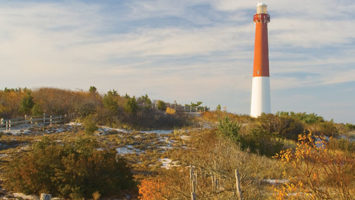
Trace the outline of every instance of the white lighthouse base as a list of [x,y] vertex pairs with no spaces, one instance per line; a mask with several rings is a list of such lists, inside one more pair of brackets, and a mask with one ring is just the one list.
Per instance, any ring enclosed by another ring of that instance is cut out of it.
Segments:
[[270,82],[269,77],[253,77],[252,81],[252,85],[251,106],[251,111],[250,116],[253,117],[258,117],[263,113],[271,113],[270,98]]

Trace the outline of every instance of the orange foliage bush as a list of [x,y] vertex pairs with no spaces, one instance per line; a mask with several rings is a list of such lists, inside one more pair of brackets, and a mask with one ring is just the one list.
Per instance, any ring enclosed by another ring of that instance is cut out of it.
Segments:
[[139,186],[139,199],[144,200],[158,200],[167,199],[163,197],[167,194],[168,194],[168,191],[166,187],[166,183],[163,181],[157,178],[152,178],[148,179],[144,179],[142,180],[140,185]]
[[11,90],[6,89],[3,91],[0,90],[0,117],[6,118],[14,116],[18,113],[19,113],[19,109],[22,98],[26,95],[27,89],[19,89],[15,90],[11,89]]
[[285,177],[290,182],[278,188],[275,188],[275,192],[274,197],[279,200],[288,199],[342,199],[346,200],[351,199],[355,194],[355,184],[353,180],[355,180],[355,161],[354,154],[350,154],[339,151],[330,150],[327,146],[327,142],[322,138],[318,137],[313,137],[311,133],[307,135],[299,135],[299,140],[296,149],[290,149],[282,151],[275,156],[280,159],[282,163],[290,167],[288,175],[285,171]]
[[101,100],[98,95],[93,95],[88,92],[75,91],[65,90],[53,88],[41,88],[37,90],[34,90],[32,94],[33,94],[34,100],[41,108],[45,113],[52,114],[65,114],[79,112],[83,105],[88,104],[92,107],[98,106]]
[[168,107],[166,109],[166,113],[172,115],[174,115],[176,112],[176,110],[172,108]]

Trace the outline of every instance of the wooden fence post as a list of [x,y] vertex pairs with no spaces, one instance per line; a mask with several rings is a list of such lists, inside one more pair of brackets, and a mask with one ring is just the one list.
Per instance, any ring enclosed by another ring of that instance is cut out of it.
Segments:
[[43,125],[42,123],[43,132],[47,123],[51,126],[56,123],[63,123],[65,122],[65,118],[63,118],[68,116],[66,115],[63,116],[61,115],[57,117],[52,115],[50,115],[47,120],[47,118],[45,113],[43,113],[43,118],[34,118],[31,116],[24,115],[24,121],[22,118],[16,119],[8,119],[0,118],[0,128],[5,128],[5,131],[10,131],[12,127],[12,126],[32,124],[37,124],[40,128],[40,122],[42,119]]
[[193,167],[194,166],[190,165],[190,175],[191,191],[191,200],[196,200],[196,185],[194,173]]
[[215,192],[215,187],[214,184],[215,186],[214,174],[212,171],[211,178],[212,192]]
[[43,132],[43,136],[44,134],[45,127],[46,119],[46,115],[47,114],[43,113],[43,127],[42,125]]
[[197,180],[198,171],[196,171],[195,174],[194,178],[195,184],[195,189],[196,191],[196,187],[198,183]]
[[240,175],[238,169],[235,169],[236,186],[236,191],[237,197],[239,200],[243,200],[242,197],[242,193],[240,181]]

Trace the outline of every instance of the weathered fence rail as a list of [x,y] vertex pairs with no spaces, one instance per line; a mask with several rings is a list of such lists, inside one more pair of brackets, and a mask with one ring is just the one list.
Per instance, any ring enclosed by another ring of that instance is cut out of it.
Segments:
[[[220,180],[231,178],[229,175],[224,172],[223,173],[219,171],[207,169],[191,165],[189,166],[190,170],[189,173],[190,179],[191,193],[191,200],[196,200],[201,199],[212,198],[212,196],[206,196],[199,198],[197,193],[199,188],[198,187],[198,183],[197,181],[198,173],[200,177],[210,177],[211,179],[212,193],[220,193],[225,192],[231,190],[228,190],[222,189]],[[240,175],[238,168],[234,170],[234,175],[233,179],[235,179],[235,184],[234,188],[235,188],[233,191],[236,199],[239,200],[243,200],[241,184]]]
[[5,119],[1,118],[0,121],[0,131],[11,131],[12,128],[16,128],[24,126],[31,126],[29,127],[38,126],[50,126],[54,124],[59,124],[63,123],[69,119],[71,115],[56,115],[58,116],[42,114],[44,115],[42,116],[29,116],[25,115],[25,116],[21,118]]

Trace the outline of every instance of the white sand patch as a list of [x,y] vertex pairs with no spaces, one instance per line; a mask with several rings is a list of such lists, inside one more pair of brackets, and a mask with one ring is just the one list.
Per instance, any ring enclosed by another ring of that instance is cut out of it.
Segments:
[[183,135],[179,137],[182,138],[180,139],[187,141],[191,140],[191,136]]
[[74,122],[70,122],[64,125],[73,126],[82,126],[82,123]]
[[3,158],[8,157],[8,154],[0,154],[0,158]]
[[133,154],[135,153],[139,154],[143,152],[142,151],[133,147],[132,145],[127,145],[123,147],[120,147],[116,148],[116,152],[121,155],[129,154]]
[[162,164],[161,168],[169,169],[173,167],[180,166],[179,164],[178,166],[178,161],[172,161],[171,159],[167,158],[161,158],[163,159],[159,159],[159,160]]
[[289,180],[285,179],[263,179],[263,182],[268,183],[273,185],[284,184],[289,182]]
[[159,135],[164,135],[173,133],[174,130],[152,130],[150,131],[139,131],[142,133],[148,134],[155,133]]

